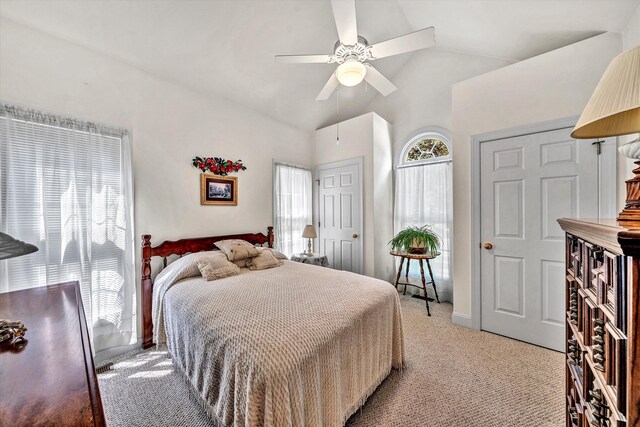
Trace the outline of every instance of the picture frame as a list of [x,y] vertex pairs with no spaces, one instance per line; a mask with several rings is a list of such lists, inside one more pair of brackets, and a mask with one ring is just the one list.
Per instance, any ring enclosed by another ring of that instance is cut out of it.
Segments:
[[217,205],[236,206],[238,203],[238,192],[237,177],[224,176],[209,174],[200,174],[200,191],[201,205]]

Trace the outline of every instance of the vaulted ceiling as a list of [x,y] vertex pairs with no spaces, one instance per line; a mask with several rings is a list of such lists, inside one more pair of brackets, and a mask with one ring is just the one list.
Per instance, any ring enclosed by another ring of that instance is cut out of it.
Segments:
[[[274,54],[331,53],[337,37],[330,4],[327,0],[308,1],[294,0],[184,0],[69,1],[1,0],[0,7],[1,16],[118,59],[160,77],[201,92],[228,99],[298,128],[310,130],[336,120],[336,95],[320,103],[314,99],[336,66],[327,64],[275,64]],[[436,49],[519,61],[606,31],[622,31],[629,18],[640,4],[640,0],[356,0],[359,33],[373,43],[430,26],[436,26]],[[353,88],[341,87],[339,91],[340,119],[358,114],[368,106],[378,92],[362,84]],[[376,67],[391,80],[412,54],[405,54],[376,61]]]

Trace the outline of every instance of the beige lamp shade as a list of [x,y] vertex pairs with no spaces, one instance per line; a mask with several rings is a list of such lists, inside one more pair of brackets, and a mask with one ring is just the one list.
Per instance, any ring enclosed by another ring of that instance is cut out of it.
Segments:
[[312,225],[306,225],[303,231],[302,236],[304,238],[317,238],[317,235],[315,227]]
[[609,65],[579,119],[571,135],[573,138],[584,139],[625,135],[640,132],[640,46],[616,56]]

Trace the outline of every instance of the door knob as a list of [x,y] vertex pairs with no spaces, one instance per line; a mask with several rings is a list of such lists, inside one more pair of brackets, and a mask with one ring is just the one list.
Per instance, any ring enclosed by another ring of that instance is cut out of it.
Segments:
[[352,238],[356,239],[357,238],[360,236],[356,233],[353,233]]
[[490,250],[494,247],[493,246],[491,243],[487,242],[485,242],[483,246],[485,250]]

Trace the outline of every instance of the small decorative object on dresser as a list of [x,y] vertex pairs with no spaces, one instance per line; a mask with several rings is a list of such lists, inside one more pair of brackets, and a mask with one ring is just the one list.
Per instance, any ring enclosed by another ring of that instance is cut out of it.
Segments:
[[200,177],[201,201],[201,205],[229,205],[236,206],[238,203],[238,198],[237,177],[230,177],[206,174],[201,174]]
[[640,426],[640,222],[617,222],[613,220],[592,220],[560,219],[559,223],[566,234],[566,399],[567,405],[566,426],[597,427]]
[[308,264],[321,266],[324,267],[328,267],[329,265],[328,259],[326,255],[322,254],[315,254],[313,253],[309,254],[305,253],[301,253],[292,255],[290,259],[292,261]]
[[310,224],[309,224],[305,226],[301,237],[309,239],[308,240],[307,250],[302,254],[309,256],[313,255],[313,250],[312,239],[317,238],[317,234],[316,230],[314,226]]

